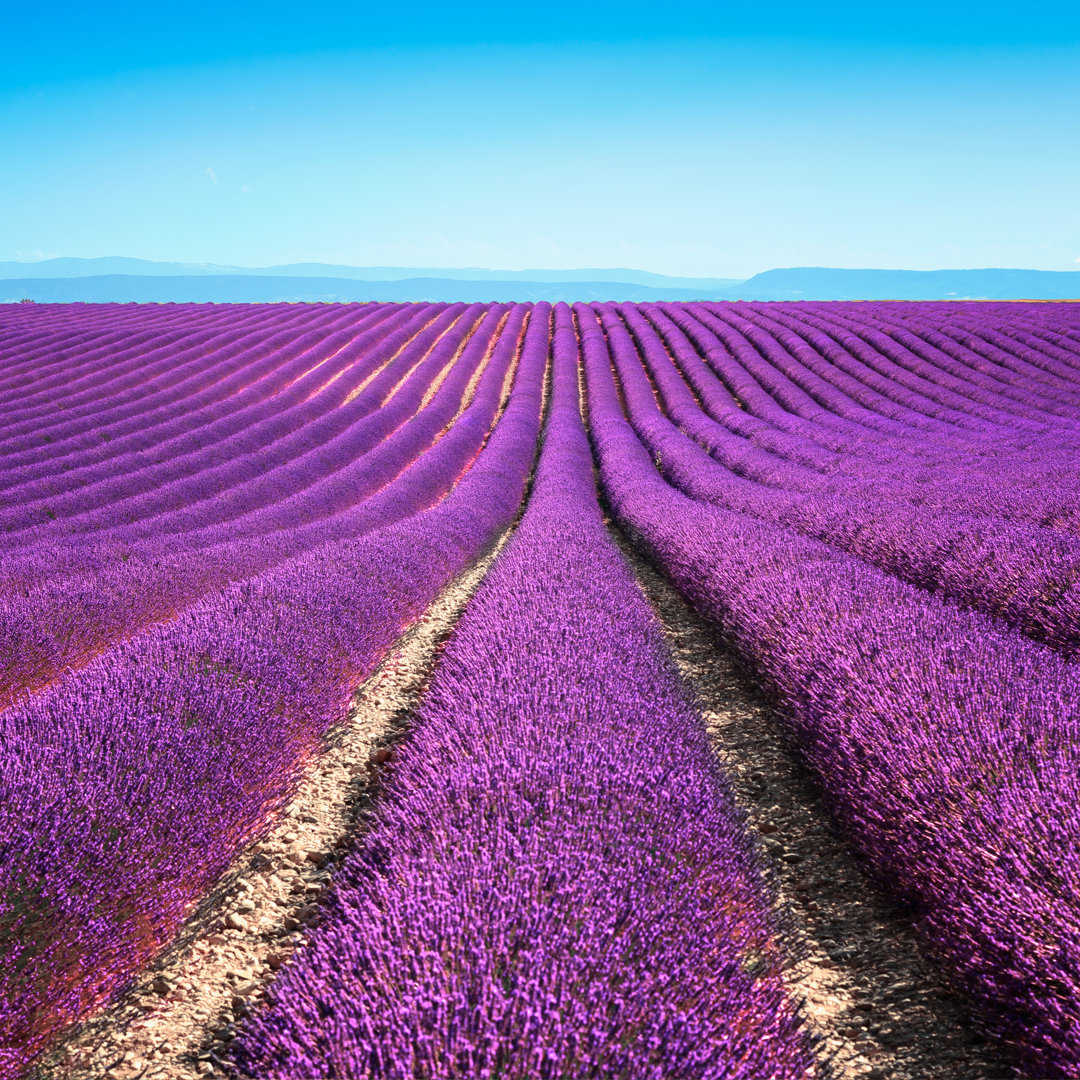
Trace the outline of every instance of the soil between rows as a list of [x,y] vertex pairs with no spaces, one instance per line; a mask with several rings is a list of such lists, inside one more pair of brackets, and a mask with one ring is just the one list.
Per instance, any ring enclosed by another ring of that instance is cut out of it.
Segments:
[[917,945],[909,919],[866,876],[857,857],[835,831],[815,783],[784,739],[782,724],[758,686],[711,628],[611,522],[608,529],[631,563],[641,587],[659,617],[680,674],[691,687],[718,754],[732,782],[736,798],[757,835],[784,922],[795,937],[796,962],[789,976],[792,993],[801,999],[810,1028],[820,1040],[819,1058],[830,1063],[837,1080],[984,1080],[1014,1076],[1014,1071],[973,1027],[961,1003]]
[[[690,686],[741,804],[758,834],[785,920],[797,938],[791,986],[820,1042],[819,1053],[840,1080],[987,1080],[1014,1075],[968,1023],[961,1006],[920,952],[903,914],[867,881],[855,857],[833,832],[812,780],[783,742],[780,726],[758,689],[715,635],[616,528],[610,527],[661,622],[680,674]],[[219,1056],[235,1030],[318,917],[318,898],[331,881],[334,861],[363,823],[385,768],[434,667],[439,648],[509,534],[495,548],[446,590],[357,693],[350,721],[328,735],[322,751],[307,763],[288,811],[263,841],[244,853],[192,916],[176,944],[136,984],[123,1000],[74,1031],[35,1071],[40,1080],[178,1080],[233,1075]]]
[[405,728],[434,666],[441,645],[513,529],[507,529],[490,552],[452,583],[398,642],[371,677],[356,692],[349,720],[325,736],[322,746],[302,770],[292,802],[265,838],[244,852],[188,921],[175,944],[137,982],[121,1001],[72,1031],[42,1062],[32,1075],[37,1080],[190,1080],[194,1078],[236,1076],[220,1059],[238,1024],[257,1005],[268,983],[304,940],[304,929],[318,919],[318,899],[331,883],[334,864],[364,824],[385,768],[392,764],[394,744]]

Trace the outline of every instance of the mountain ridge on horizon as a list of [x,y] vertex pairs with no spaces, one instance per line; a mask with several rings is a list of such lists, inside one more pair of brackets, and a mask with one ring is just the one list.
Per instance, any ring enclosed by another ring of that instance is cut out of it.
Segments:
[[815,300],[1080,300],[1080,272],[995,268],[960,270],[898,270],[797,267],[766,270],[747,279],[670,277],[646,271],[607,269],[502,271],[477,268],[439,269],[342,266],[314,263],[255,268],[154,262],[117,256],[97,259],[60,258],[34,263],[0,262],[0,303],[26,299],[42,302],[245,302],[572,301]]
[[0,280],[93,277],[109,275],[182,277],[186,276],[311,277],[367,281],[394,281],[414,279],[520,281],[552,283],[601,281],[654,286],[660,288],[689,288],[714,289],[736,285],[747,279],[675,276],[625,268],[582,268],[558,270],[536,268],[516,271],[475,267],[398,267],[380,266],[362,267],[314,262],[282,264],[265,267],[247,267],[225,264],[176,262],[139,259],[122,256],[107,256],[94,258],[60,257],[32,262],[0,261]]

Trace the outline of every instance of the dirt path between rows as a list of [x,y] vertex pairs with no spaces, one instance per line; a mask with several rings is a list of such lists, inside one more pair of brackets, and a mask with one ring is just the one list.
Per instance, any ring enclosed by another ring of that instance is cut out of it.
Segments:
[[752,680],[710,628],[643,557],[636,553],[625,536],[612,526],[610,531],[631,562],[643,590],[660,617],[680,673],[696,693],[699,707],[733,784],[736,796],[758,835],[785,919],[791,922],[800,956],[789,977],[793,994],[804,999],[804,1013],[821,1042],[820,1058],[831,1059],[837,1080],[983,1080],[1015,1074],[974,1030],[959,1003],[921,952],[905,915],[867,880],[856,857],[834,832],[813,780],[784,742],[779,721]]
[[[832,831],[813,782],[784,744],[777,721],[754,684],[706,625],[613,528],[662,624],[681,674],[690,684],[742,805],[760,837],[780,902],[799,940],[800,955],[790,982],[839,1080],[984,1080],[1014,1075],[968,1025],[962,1009],[918,950],[904,916],[866,880],[855,857]],[[331,881],[334,862],[363,824],[385,768],[428,679],[442,643],[508,536],[508,530],[494,550],[451,585],[357,692],[350,720],[327,736],[323,751],[306,764],[292,802],[268,837],[244,852],[186,925],[178,941],[119,1003],[74,1031],[34,1072],[42,1080],[179,1080],[228,1075],[219,1060],[238,1023],[257,1004],[267,983],[304,939],[304,928],[318,917],[317,900]]]
[[199,1077],[228,1075],[219,1060],[239,1021],[256,1005],[274,974],[304,940],[304,929],[318,917],[317,900],[330,883],[335,859],[350,846],[353,835],[362,827],[380,786],[380,777],[432,671],[439,648],[512,530],[505,532],[495,547],[447,588],[427,612],[398,642],[377,670],[357,691],[349,721],[327,734],[321,751],[304,766],[293,800],[267,837],[241,854],[213,892],[200,904],[172,948],[141,976],[123,1000],[69,1034],[31,1074],[42,1080],[192,1080]]

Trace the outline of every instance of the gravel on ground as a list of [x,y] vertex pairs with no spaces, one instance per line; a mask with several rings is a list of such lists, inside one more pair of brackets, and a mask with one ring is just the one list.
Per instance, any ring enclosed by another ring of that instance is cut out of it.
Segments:
[[998,1052],[982,1039],[943,977],[920,950],[906,914],[869,880],[856,854],[836,832],[812,778],[784,737],[783,721],[769,705],[753,679],[719,637],[614,525],[609,525],[661,621],[679,671],[695,692],[702,715],[762,850],[784,922],[796,939],[790,985],[819,1041],[819,1053],[838,1080],[988,1080],[1015,1075]]
[[440,646],[512,530],[507,530],[488,554],[452,583],[400,640],[356,694],[348,721],[328,733],[318,751],[303,765],[291,803],[261,839],[242,854],[192,914],[175,943],[117,1003],[70,1032],[32,1074],[42,1080],[181,1080],[230,1075],[220,1059],[238,1024],[260,1001],[266,986],[304,940],[305,929],[319,919],[319,898],[332,884],[334,865],[364,824],[387,769],[392,769],[395,743],[408,726],[411,713],[434,666]]

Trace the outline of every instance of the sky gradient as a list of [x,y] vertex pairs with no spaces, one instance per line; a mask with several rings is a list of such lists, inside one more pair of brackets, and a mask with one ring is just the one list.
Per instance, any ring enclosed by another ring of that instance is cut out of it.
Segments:
[[165,11],[114,3],[6,11],[0,46],[0,259],[107,255],[248,265],[317,261],[364,265],[479,266],[508,269],[625,266],[674,274],[741,278],[770,267],[808,265],[926,269],[998,266],[1077,270],[1080,259],[1080,4],[903,5],[866,12],[864,5],[555,4],[522,11],[487,3],[453,7],[334,5],[189,4]]

